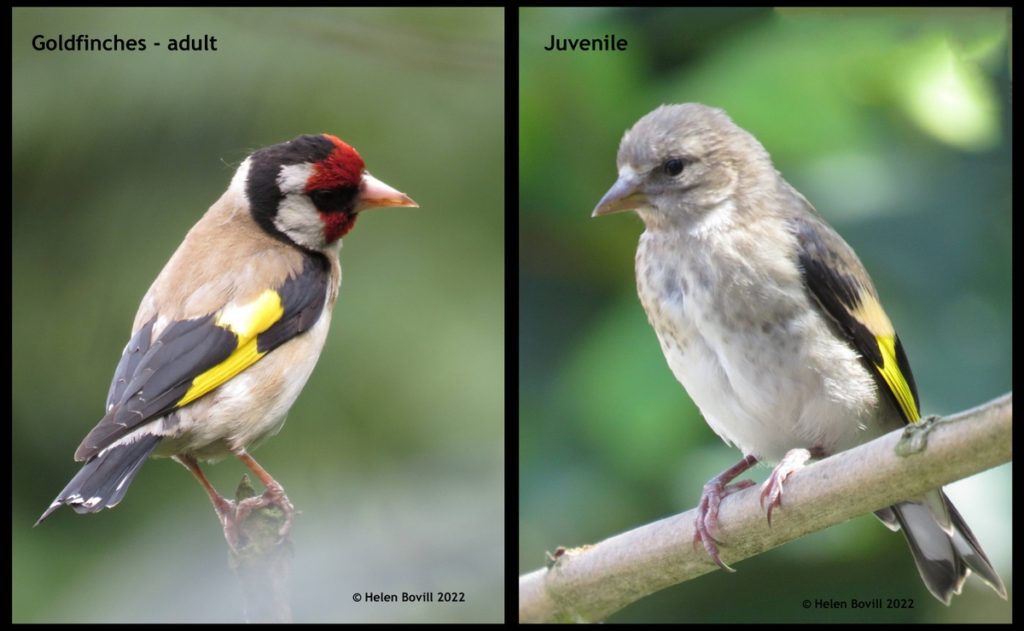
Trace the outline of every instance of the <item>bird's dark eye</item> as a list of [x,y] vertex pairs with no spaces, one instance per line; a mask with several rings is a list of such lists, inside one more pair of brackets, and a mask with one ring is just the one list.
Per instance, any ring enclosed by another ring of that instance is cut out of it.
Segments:
[[340,188],[315,190],[308,193],[308,195],[318,210],[322,212],[335,212],[347,210],[351,210],[356,195],[358,191],[354,186],[350,188]]
[[676,158],[672,158],[663,163],[663,170],[668,176],[674,177],[678,175],[683,171],[684,163],[682,159]]

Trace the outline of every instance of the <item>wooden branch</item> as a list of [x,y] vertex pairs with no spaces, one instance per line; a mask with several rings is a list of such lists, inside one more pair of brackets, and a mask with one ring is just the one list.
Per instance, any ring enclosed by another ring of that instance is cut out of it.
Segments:
[[[943,419],[934,417],[810,465],[789,477],[786,483],[782,506],[774,512],[771,528],[759,503],[760,488],[756,486],[727,497],[721,504],[718,533],[722,560],[729,565],[798,538],[1012,460],[1012,392],[974,409]],[[595,544],[558,552],[549,562],[550,566],[519,577],[519,618],[521,622],[590,622],[600,620],[649,594],[718,569],[700,546],[692,547],[696,509],[637,528]]]
[[[279,534],[287,518],[284,511],[279,506],[269,505],[252,510],[238,525],[239,540],[236,547],[228,540],[229,564],[239,581],[244,596],[246,621],[252,623],[291,622],[291,614],[288,581],[293,553],[290,539]],[[243,475],[236,492],[236,498],[238,502],[258,495],[247,475]]]

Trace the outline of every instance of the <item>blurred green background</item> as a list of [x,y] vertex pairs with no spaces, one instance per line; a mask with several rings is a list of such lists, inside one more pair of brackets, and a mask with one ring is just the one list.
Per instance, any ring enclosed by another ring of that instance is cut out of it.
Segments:
[[[519,572],[542,568],[545,550],[588,543],[696,506],[703,483],[741,458],[712,433],[671,374],[636,296],[632,261],[642,225],[633,214],[590,220],[591,210],[616,177],[615,158],[621,134],[639,118],[662,103],[696,101],[723,108],[766,146],[781,173],[846,237],[868,268],[912,361],[925,413],[950,413],[980,404],[1011,389],[1011,127],[1008,10],[524,9],[520,11],[520,509]],[[1012,607],[973,577],[948,609],[932,598],[921,583],[903,538],[867,515],[735,565],[737,574],[716,572],[650,596],[611,617],[610,621],[816,622],[821,621],[1011,621]],[[1010,464],[947,487],[1012,592]],[[876,598],[914,598],[914,610],[803,610],[803,598]],[[548,52],[549,37],[594,38],[607,34],[628,39],[627,52]],[[760,466],[752,476],[761,482],[769,470]]]
[[[18,622],[173,622],[242,620],[240,593],[227,565],[224,539],[206,495],[184,469],[170,460],[147,462],[117,509],[82,517],[64,508],[35,530],[32,524],[79,467],[71,458],[78,443],[101,416],[106,392],[141,297],[192,224],[218,198],[248,151],[307,133],[332,132],[358,148],[373,175],[411,195],[422,208],[378,211],[361,219],[341,251],[344,278],[326,348],[284,430],[255,453],[302,511],[294,527],[293,601],[295,621],[498,621],[503,619],[504,519],[504,58],[503,9],[15,9],[13,13],[13,386],[12,618]],[[80,34],[165,41],[143,52],[36,52],[31,37]],[[365,592],[464,591],[464,604],[356,604],[350,595]],[[165,40],[186,35],[218,37],[217,52],[168,52]],[[223,493],[233,490],[245,468],[234,459],[206,469]]]

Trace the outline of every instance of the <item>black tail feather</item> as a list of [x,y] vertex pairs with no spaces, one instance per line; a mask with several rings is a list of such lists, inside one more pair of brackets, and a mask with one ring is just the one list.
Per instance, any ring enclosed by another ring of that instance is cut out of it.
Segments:
[[36,526],[62,505],[71,506],[77,513],[91,513],[113,506],[120,502],[139,469],[160,441],[160,436],[146,435],[133,442],[111,447],[101,454],[89,459],[60,493],[38,520]]
[[[959,594],[968,575],[972,571],[1002,597],[1006,598],[1005,587],[973,534],[957,510],[941,490],[937,490],[938,496],[928,496],[915,501],[906,501],[879,512],[878,517],[889,526],[886,516],[895,519],[906,537],[920,574],[929,591],[939,600],[948,605],[953,595]],[[943,521],[948,524],[948,531],[942,525]]]
[[966,566],[1000,595],[1004,599],[1008,598],[1005,587],[974,535],[954,505],[946,497],[952,524],[955,530],[962,538],[954,537],[954,543]]

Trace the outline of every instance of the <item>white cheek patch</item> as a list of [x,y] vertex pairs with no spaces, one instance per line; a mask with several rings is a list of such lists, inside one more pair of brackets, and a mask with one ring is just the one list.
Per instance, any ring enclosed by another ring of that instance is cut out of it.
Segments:
[[274,222],[275,227],[300,246],[319,250],[325,246],[324,227],[318,211],[305,193],[307,182],[314,172],[313,163],[302,163],[282,166],[277,177],[277,185],[284,198],[280,203]]
[[307,248],[320,249],[326,245],[324,234],[324,226],[320,218],[319,212],[308,197],[303,194],[292,194],[287,196],[280,202],[277,214],[274,219],[275,227],[290,238],[296,243]]
[[277,178],[277,182],[279,189],[286,197],[292,194],[299,194],[304,193],[309,178],[313,175],[314,169],[312,163],[302,163],[282,166]]

